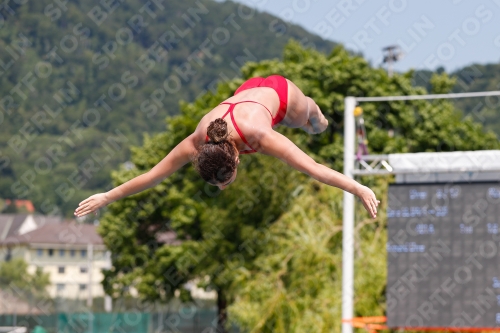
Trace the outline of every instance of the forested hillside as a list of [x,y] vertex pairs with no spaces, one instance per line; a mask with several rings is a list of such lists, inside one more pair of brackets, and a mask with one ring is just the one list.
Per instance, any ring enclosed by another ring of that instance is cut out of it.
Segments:
[[[500,63],[495,64],[489,64],[483,65],[475,64],[468,66],[449,74],[457,80],[452,92],[464,92],[487,91],[500,90]],[[475,121],[481,123],[487,129],[492,130],[500,137],[500,97],[483,97],[481,98],[472,98],[458,99],[454,100],[455,107],[466,115],[471,117]],[[430,87],[429,80],[433,73],[429,71],[416,71],[414,77],[414,84],[426,87],[429,91]],[[444,70],[439,68],[438,73]]]
[[218,82],[227,81],[240,76],[239,68],[247,61],[257,61],[281,57],[285,45],[291,37],[305,45],[329,53],[335,44],[308,33],[300,27],[286,24],[277,18],[231,2],[218,3],[210,0],[103,1],[99,2],[75,0],[67,1],[38,0],[10,2],[0,10],[0,198],[32,199],[37,210],[45,214],[56,213],[59,207],[65,215],[70,215],[79,201],[91,194],[105,189],[109,184],[111,171],[129,158],[129,146],[142,144],[144,133],[155,133],[165,129],[165,117],[179,113],[179,100],[191,101],[204,92],[215,89]]

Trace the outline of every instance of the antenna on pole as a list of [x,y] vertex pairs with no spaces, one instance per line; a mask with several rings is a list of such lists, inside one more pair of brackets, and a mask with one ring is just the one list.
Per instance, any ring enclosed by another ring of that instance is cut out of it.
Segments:
[[392,45],[384,48],[382,50],[384,53],[383,64],[387,63],[388,71],[388,76],[392,78],[393,72],[393,63],[401,59],[403,55],[402,51],[401,50],[398,45]]

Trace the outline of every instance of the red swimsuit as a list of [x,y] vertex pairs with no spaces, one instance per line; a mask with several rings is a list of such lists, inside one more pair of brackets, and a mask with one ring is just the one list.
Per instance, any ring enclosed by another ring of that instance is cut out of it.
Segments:
[[[287,108],[288,90],[287,80],[283,77],[278,75],[273,75],[265,78],[258,77],[252,78],[243,83],[236,91],[234,95],[236,95],[242,91],[258,87],[268,87],[274,89],[278,95],[280,103],[280,106],[276,117],[272,118],[271,126],[280,123],[285,117]],[[235,106],[241,103],[252,103],[259,104],[265,107],[272,116],[271,111],[266,107],[260,103],[255,101],[242,101],[235,103],[230,103],[226,102],[220,103],[229,105],[227,112],[222,116],[222,120],[227,114],[230,114],[232,123],[242,140],[251,150],[240,151],[240,154],[247,154],[257,152],[250,145],[237,125],[233,113]],[[207,135],[206,139],[207,143],[209,139]]]

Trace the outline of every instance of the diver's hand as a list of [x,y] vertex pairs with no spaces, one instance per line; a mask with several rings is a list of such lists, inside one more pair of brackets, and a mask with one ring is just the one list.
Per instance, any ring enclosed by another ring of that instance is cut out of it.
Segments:
[[79,203],[79,207],[75,210],[74,215],[80,217],[88,214],[93,212],[97,217],[97,210],[105,206],[109,203],[108,197],[106,193],[100,193],[93,195],[83,201]]
[[372,218],[376,218],[377,214],[377,207],[380,202],[381,201],[377,200],[375,195],[373,191],[369,188],[365,186],[361,185],[360,184],[355,193],[361,200],[365,208],[371,216]]

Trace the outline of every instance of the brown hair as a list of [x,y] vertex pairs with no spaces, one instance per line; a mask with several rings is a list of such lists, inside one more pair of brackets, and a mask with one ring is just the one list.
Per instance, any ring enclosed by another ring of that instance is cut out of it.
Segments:
[[197,153],[194,157],[193,162],[196,170],[205,181],[212,183],[223,183],[229,180],[232,176],[237,167],[236,158],[238,154],[236,148],[227,131],[227,122],[220,118],[218,118],[210,123],[207,130],[207,134],[210,140],[199,147]]

